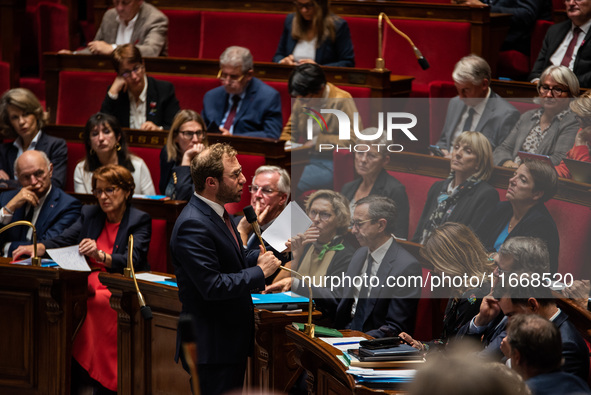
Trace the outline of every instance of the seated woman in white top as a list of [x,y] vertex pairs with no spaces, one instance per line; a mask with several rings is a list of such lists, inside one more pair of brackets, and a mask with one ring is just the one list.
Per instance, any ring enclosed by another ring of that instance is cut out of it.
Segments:
[[78,163],[74,172],[74,189],[76,193],[92,193],[92,173],[99,167],[109,164],[118,164],[128,169],[132,174],[136,186],[135,193],[145,195],[155,195],[155,190],[150,172],[143,159],[128,153],[126,137],[116,118],[110,115],[99,112],[91,116],[86,124],[83,136],[86,152],[86,158]]

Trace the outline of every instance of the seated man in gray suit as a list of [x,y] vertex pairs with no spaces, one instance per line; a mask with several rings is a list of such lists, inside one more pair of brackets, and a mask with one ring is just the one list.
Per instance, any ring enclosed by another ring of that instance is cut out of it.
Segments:
[[140,51],[143,57],[167,56],[168,44],[167,40],[168,26],[168,18],[154,6],[141,0],[113,0],[114,7],[106,11],[93,41],[89,42],[87,47],[81,51],[72,51],[64,49],[58,52],[64,54],[69,54],[73,53],[110,55],[117,46],[130,43],[135,45]]
[[441,135],[437,143],[446,157],[450,158],[451,145],[455,138],[464,131],[477,131],[485,135],[491,143],[493,149],[501,143],[511,130],[521,114],[518,110],[490,89],[491,73],[490,67],[486,61],[477,55],[469,55],[461,59],[455,66],[452,76],[459,96],[452,98],[448,106],[446,117]]

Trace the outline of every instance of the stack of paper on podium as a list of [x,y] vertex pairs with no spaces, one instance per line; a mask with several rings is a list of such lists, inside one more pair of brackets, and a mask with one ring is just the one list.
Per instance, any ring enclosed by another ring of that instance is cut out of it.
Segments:
[[399,389],[401,384],[410,383],[413,379],[416,373],[415,369],[380,370],[368,369],[364,369],[355,367],[351,367],[347,372],[355,377],[355,382],[371,388],[392,389]]
[[263,309],[271,311],[307,310],[309,299],[307,298],[291,292],[282,292],[284,293],[264,294],[252,294],[251,296],[254,304],[257,309]]

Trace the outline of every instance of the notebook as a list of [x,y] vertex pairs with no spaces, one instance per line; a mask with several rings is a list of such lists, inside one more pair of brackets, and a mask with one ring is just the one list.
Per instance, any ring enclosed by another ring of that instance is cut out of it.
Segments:
[[564,162],[571,174],[572,179],[579,182],[587,183],[591,184],[591,162],[587,162],[581,161],[565,158]]
[[545,162],[553,166],[552,162],[549,156],[545,155],[535,154],[522,151],[518,151],[518,156],[523,162],[526,159],[540,160]]

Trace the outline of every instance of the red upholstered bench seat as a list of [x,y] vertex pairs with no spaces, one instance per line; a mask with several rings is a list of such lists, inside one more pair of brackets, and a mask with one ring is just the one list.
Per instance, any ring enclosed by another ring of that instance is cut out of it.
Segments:
[[374,68],[376,64],[376,59],[378,56],[378,23],[377,16],[365,18],[361,17],[343,17],[343,19],[347,21],[350,31],[355,54],[355,68]]
[[201,11],[197,10],[190,10],[160,9],[169,18],[168,31],[168,56],[173,57],[180,57],[195,58],[199,57],[201,30]]

